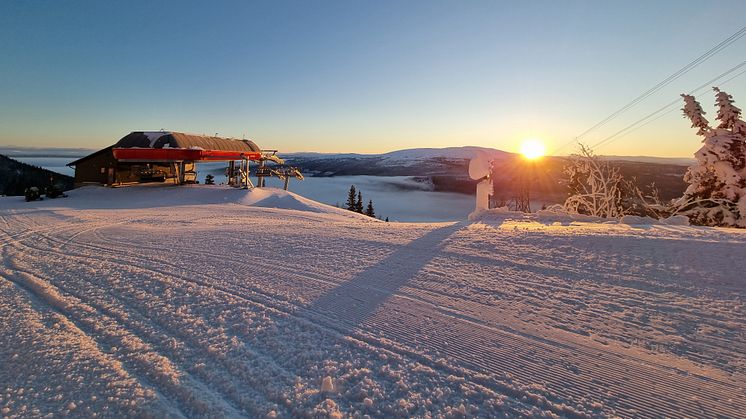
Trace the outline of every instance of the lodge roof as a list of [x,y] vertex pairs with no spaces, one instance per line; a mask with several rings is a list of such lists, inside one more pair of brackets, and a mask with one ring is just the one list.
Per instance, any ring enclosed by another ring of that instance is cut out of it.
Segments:
[[102,153],[109,152],[113,148],[170,148],[195,149],[230,151],[247,152],[259,152],[260,148],[251,140],[243,140],[213,136],[188,134],[179,132],[161,131],[134,131],[122,138],[115,144],[74,161],[68,164],[68,166],[74,166],[86,160]]
[[209,150],[259,152],[260,148],[252,141],[248,140],[242,140],[212,136],[198,135],[174,132],[157,131],[159,132],[137,131],[129,134],[118,141],[113,148],[179,148],[190,149],[199,148]]

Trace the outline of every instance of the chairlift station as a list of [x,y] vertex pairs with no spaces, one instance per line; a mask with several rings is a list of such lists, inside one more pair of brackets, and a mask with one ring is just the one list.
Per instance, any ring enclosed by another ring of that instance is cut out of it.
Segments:
[[[115,186],[151,182],[172,182],[179,185],[197,182],[196,165],[201,162],[226,162],[227,166],[226,172],[227,184],[236,187],[250,188],[265,186],[265,177],[274,176],[284,180],[284,189],[288,189],[290,176],[302,180],[303,176],[297,168],[286,166],[284,160],[277,155],[277,150],[262,150],[251,140],[187,134],[179,132],[155,131],[135,131],[120,139],[117,143],[68,164],[75,168],[75,184],[79,186],[89,184],[97,184]],[[257,165],[254,171],[257,181],[255,186],[250,177],[251,162]]]

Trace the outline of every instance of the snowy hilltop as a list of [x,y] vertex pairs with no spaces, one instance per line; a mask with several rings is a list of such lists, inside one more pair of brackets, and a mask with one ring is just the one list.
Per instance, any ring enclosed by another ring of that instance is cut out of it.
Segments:
[[742,415],[746,394],[746,323],[744,319],[746,231],[635,222],[606,224],[592,220],[493,212],[472,221],[427,224],[387,223],[318,203],[282,190],[238,190],[217,186],[150,186],[112,189],[90,187],[71,191],[68,198],[27,203],[18,198],[0,198],[0,366],[0,411],[4,417],[37,417],[54,414],[121,416],[372,417],[618,416],[671,417],[734,417]]

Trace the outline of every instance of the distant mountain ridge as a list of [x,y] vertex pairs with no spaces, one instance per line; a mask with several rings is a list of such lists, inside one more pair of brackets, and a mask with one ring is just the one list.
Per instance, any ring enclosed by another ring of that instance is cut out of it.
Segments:
[[[279,153],[289,164],[300,167],[305,174],[318,177],[363,175],[378,176],[410,176],[418,180],[431,185],[435,191],[455,192],[473,194],[475,189],[475,181],[469,178],[467,172],[470,159],[480,154],[484,154],[510,166],[510,160],[520,158],[517,154],[491,148],[470,146],[462,147],[405,149],[381,154],[367,154]],[[683,176],[692,159],[650,157],[638,156],[601,156],[618,167],[624,176],[630,179],[635,178],[641,186],[655,184],[659,189],[662,197],[667,199],[682,195],[685,186]],[[567,191],[563,169],[567,160],[567,156],[546,156],[536,166],[537,173],[541,173],[542,183],[536,186],[537,192],[555,202],[562,202]],[[502,172],[498,168],[497,177]]]
[[[305,175],[320,177],[366,175],[373,176],[408,176],[431,186],[434,190],[472,194],[476,183],[467,176],[469,160],[479,154],[484,154],[499,161],[506,161],[517,158],[517,154],[486,147],[464,146],[460,147],[405,149],[379,154],[301,152],[297,153],[278,153],[291,165],[299,167]],[[683,175],[693,159],[638,156],[602,156],[615,163],[626,177],[635,177],[640,185],[656,184],[665,198],[680,196],[684,189]],[[544,194],[560,197],[566,193],[563,170],[567,157],[548,156],[537,166],[543,173],[542,177],[547,180],[539,188]],[[42,157],[57,156],[68,157],[73,160],[94,150],[83,149],[0,147],[0,151],[11,150],[15,156],[28,156],[25,161],[34,164],[28,157]]]
[[[419,148],[399,150],[380,154],[326,153],[303,152],[297,153],[280,153],[289,163],[300,167],[310,174],[318,176],[353,175],[395,175],[416,176],[441,175],[466,176],[466,169],[469,160],[480,154],[499,160],[518,157],[517,154],[492,148],[472,146],[432,148]],[[601,156],[606,160],[625,163],[661,164],[668,166],[690,166],[695,159],[640,156]],[[565,161],[567,156],[548,156],[543,160],[555,164]]]
[[695,163],[696,159],[692,158],[674,157],[662,157],[640,156],[622,156],[606,155],[601,157],[606,160],[611,161],[616,161],[637,162],[642,163],[663,164],[674,165],[689,166]]
[[460,147],[432,148],[419,148],[398,150],[382,154],[380,156],[392,161],[403,160],[425,159],[432,158],[461,159],[470,159],[475,157],[479,154],[485,154],[493,158],[501,158],[515,155],[515,154],[492,148],[473,146],[462,146]]
[[71,161],[77,158],[82,157],[97,151],[96,149],[80,148],[46,148],[26,147],[0,146],[0,155],[4,155],[11,158],[26,157],[70,157]]
[[[477,146],[459,146],[455,147],[433,148],[415,148],[398,150],[382,153],[338,153],[302,152],[278,153],[292,159],[375,159],[379,158],[391,161],[437,159],[471,159],[478,153],[483,153],[496,158],[513,156],[517,154],[493,148]],[[0,146],[0,154],[9,157],[65,157],[78,158],[94,152],[98,149],[79,148],[7,146]],[[602,157],[607,160],[616,161],[669,164],[687,166],[694,163],[694,158],[678,157],[626,156],[608,155]],[[565,156],[551,156],[560,158]]]
[[[289,158],[304,159],[383,159],[391,161],[438,159],[471,159],[479,153],[484,153],[494,158],[514,157],[518,154],[493,148],[476,146],[460,146],[456,147],[432,148],[417,148],[397,150],[384,153],[333,153],[303,152],[279,153]],[[695,162],[695,158],[677,157],[635,156],[601,155],[605,160],[688,166]],[[568,156],[546,156],[550,158],[564,158]]]

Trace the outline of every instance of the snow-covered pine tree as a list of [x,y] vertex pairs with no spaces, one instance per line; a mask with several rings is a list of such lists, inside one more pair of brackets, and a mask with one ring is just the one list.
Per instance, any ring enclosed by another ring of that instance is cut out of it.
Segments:
[[361,191],[358,191],[357,199],[355,203],[355,207],[354,211],[355,211],[362,214],[363,212],[363,201]]
[[684,99],[685,104],[682,110],[686,116],[692,121],[692,128],[698,128],[697,135],[706,135],[711,129],[709,125],[709,121],[703,116],[706,114],[701,107],[698,101],[695,100],[694,96],[685,94],[680,94]]
[[733,134],[746,134],[746,122],[740,119],[742,110],[734,105],[734,101],[732,96],[722,91],[718,87],[713,88],[716,93],[716,103],[719,109],[718,110],[717,119],[721,122],[718,127],[720,129],[727,129],[731,130]]
[[375,218],[375,212],[373,207],[372,200],[369,200],[365,213],[367,216]]
[[350,190],[349,188],[348,196],[347,200],[345,204],[347,209],[351,211],[356,211],[356,198],[357,194],[356,189],[354,185],[351,185]]
[[693,96],[682,94],[685,104],[683,109],[684,115],[692,121],[692,127],[698,128],[697,134],[703,136],[703,145],[695,154],[697,163],[689,168],[683,179],[689,184],[683,196],[674,203],[677,213],[687,215],[693,224],[713,226],[746,227],[746,124],[741,118],[741,110],[735,106],[731,95],[714,88],[718,110],[716,119],[720,122],[716,129],[710,126],[700,105]]

